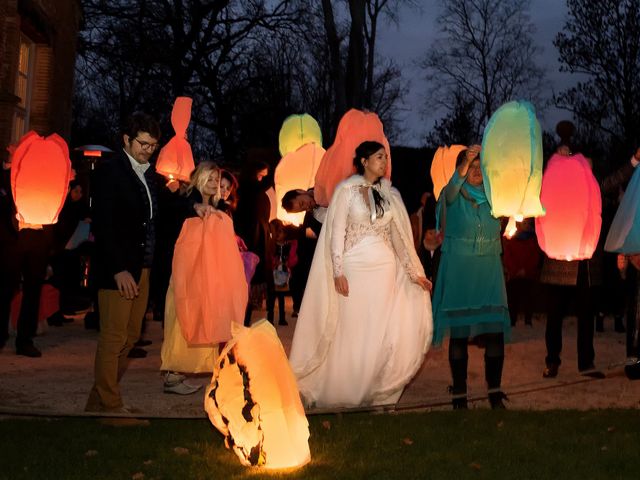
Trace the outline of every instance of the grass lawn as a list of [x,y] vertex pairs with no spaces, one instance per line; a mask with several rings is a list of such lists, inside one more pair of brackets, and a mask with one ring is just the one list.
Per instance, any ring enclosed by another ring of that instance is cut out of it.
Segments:
[[466,412],[441,412],[374,415],[368,414],[310,416],[312,462],[308,466],[293,472],[273,472],[241,466],[233,453],[224,448],[222,436],[205,420],[152,420],[148,426],[116,427],[100,424],[96,419],[31,419],[13,418],[0,420],[0,479],[222,479],[237,478],[396,479],[546,479],[640,479],[640,410],[624,410],[527,412],[475,410]]

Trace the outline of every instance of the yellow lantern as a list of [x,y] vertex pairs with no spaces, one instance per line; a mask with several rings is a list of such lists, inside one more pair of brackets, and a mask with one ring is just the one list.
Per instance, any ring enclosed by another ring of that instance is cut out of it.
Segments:
[[68,147],[65,141],[57,134],[53,134],[45,138],[40,136],[35,131],[30,131],[21,138],[12,154],[11,181],[12,194],[16,205],[19,228],[39,228],[43,225],[56,223],[66,197],[71,176],[71,166]]
[[443,145],[437,149],[434,155],[431,166],[430,172],[433,184],[433,190],[435,198],[437,201],[442,190],[447,184],[453,175],[458,154],[468,147],[461,145],[453,145],[449,147]]
[[290,468],[302,466],[310,461],[308,424],[300,398],[295,378],[274,327],[264,319],[249,328],[233,324],[233,337],[220,354],[215,366],[212,381],[205,394],[205,409],[211,422],[225,437],[225,445],[234,451],[244,466],[261,466],[267,468]]
[[315,175],[325,151],[321,146],[315,143],[308,143],[293,152],[289,153],[281,159],[275,170],[274,179],[276,196],[277,218],[285,222],[297,225],[301,225],[304,219],[305,212],[295,213],[289,213],[284,210],[281,205],[282,199],[287,192],[294,189],[301,189],[306,190],[314,186]]
[[285,119],[281,128],[279,135],[279,145],[281,156],[284,157],[288,154],[296,151],[302,146],[310,143],[314,143],[321,147],[322,145],[322,135],[320,127],[318,123],[311,115],[305,113],[291,115]]
[[535,114],[534,106],[525,101],[512,101],[500,107],[492,116],[484,132],[481,155],[481,164],[484,181],[484,187],[494,217],[509,216],[509,223],[505,232],[505,236],[512,236],[516,230],[516,221],[521,221],[526,217],[538,217],[546,214],[539,199],[542,180],[542,142],[540,126]]

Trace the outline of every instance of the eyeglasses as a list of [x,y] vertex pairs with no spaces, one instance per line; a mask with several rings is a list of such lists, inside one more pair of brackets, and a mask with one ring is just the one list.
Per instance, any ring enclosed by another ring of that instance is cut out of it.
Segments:
[[158,148],[159,144],[157,142],[155,143],[151,143],[140,141],[137,137],[133,139],[138,142],[141,148],[146,151],[154,151]]

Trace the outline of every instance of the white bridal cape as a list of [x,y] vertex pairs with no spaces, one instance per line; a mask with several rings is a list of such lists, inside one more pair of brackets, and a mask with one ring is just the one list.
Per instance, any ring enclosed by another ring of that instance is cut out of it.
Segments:
[[[289,360],[306,405],[320,407],[396,404],[406,385],[418,370],[430,345],[433,330],[430,295],[411,280],[425,273],[414,249],[409,218],[398,191],[384,178],[379,185],[371,186],[358,174],[340,183],[334,194],[317,245],[295,331]],[[384,216],[378,217],[369,209],[361,192],[363,188],[375,188],[386,201]],[[349,284],[349,296],[341,296],[335,291],[334,276],[344,274]]]

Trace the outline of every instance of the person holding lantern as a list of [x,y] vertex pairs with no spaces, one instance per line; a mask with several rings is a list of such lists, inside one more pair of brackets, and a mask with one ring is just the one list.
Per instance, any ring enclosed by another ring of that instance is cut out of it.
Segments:
[[[581,240],[589,239],[596,247],[591,257],[580,260],[563,260],[551,258],[549,251],[544,259],[539,283],[546,285],[548,302],[545,335],[546,350],[545,367],[542,374],[543,378],[557,378],[561,361],[560,355],[562,350],[562,325],[564,317],[570,307],[575,306],[575,313],[577,317],[577,339],[578,371],[582,375],[598,379],[605,378],[605,374],[594,366],[595,352],[593,343],[594,331],[594,311],[593,306],[596,288],[602,284],[602,256],[605,236],[598,237],[599,228],[593,239],[583,234]],[[631,160],[602,180],[597,183],[602,196],[618,190],[620,186],[630,179],[639,160],[633,156]],[[559,159],[572,156],[574,152],[566,145],[560,145],[556,151]],[[586,168],[592,167],[591,158],[584,156],[588,164]],[[550,168],[552,159],[546,169]],[[540,227],[536,225],[537,232]]]
[[491,408],[503,408],[505,396],[501,389],[501,380],[504,361],[504,337],[510,333],[510,321],[501,258],[500,221],[493,217],[483,186],[483,179],[479,156],[481,146],[475,144],[459,153],[454,174],[440,196],[437,213],[440,230],[444,230],[444,237],[433,302],[435,330],[434,343],[439,345],[449,333],[449,360],[453,382],[451,389],[453,409],[467,409],[467,378],[469,337],[480,337],[485,347],[485,378],[487,382]]
[[357,146],[353,162],[357,173],[339,184],[334,192],[318,242],[296,327],[289,360],[306,404],[318,407],[348,407],[396,403],[405,387],[420,367],[431,340],[432,323],[429,293],[432,284],[427,280],[415,251],[409,218],[399,193],[384,176],[389,164],[386,148],[378,142],[367,141]]
[[124,406],[119,387],[119,381],[127,366],[127,356],[140,335],[142,322],[147,308],[150,269],[153,259],[155,240],[155,225],[157,210],[154,171],[149,161],[159,145],[160,127],[155,119],[145,113],[134,113],[127,120],[122,132],[123,148],[120,153],[100,167],[94,187],[94,219],[92,225],[95,238],[100,330],[95,362],[95,381],[85,407],[85,411],[97,411],[129,413],[130,409]]

